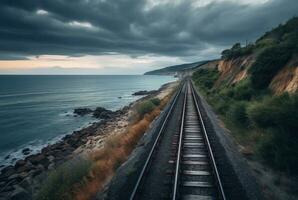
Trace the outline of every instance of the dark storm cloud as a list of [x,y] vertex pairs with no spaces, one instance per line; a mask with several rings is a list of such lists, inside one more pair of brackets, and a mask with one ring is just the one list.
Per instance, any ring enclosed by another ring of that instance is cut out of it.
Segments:
[[[202,7],[195,7],[190,0],[177,3],[163,3],[148,10],[146,0],[119,0],[115,1],[109,0],[1,0],[0,5],[0,59],[22,58],[31,55],[54,54],[76,56],[91,54],[105,54],[113,52],[135,56],[146,54],[152,54],[184,57],[201,56],[212,56],[210,54],[236,42],[252,41],[264,32],[298,13],[298,4],[296,0],[271,0],[264,4],[253,4],[245,5],[229,1],[214,1]],[[206,52],[206,49],[214,49]]]

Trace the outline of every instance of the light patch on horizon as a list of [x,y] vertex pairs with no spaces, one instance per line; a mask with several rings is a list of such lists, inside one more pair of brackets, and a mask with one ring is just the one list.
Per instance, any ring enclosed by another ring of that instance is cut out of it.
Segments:
[[101,74],[111,73],[113,74],[117,73],[118,70],[120,74],[142,74],[148,70],[152,70],[156,68],[171,65],[183,63],[183,61],[178,58],[174,58],[165,56],[151,56],[149,55],[137,57],[133,57],[125,55],[113,54],[115,55],[105,55],[93,56],[89,55],[80,57],[75,57],[56,55],[52,55],[32,56],[28,57],[28,60],[12,60],[0,61],[0,74],[9,74],[32,72],[35,70],[45,69],[48,73],[57,72],[60,68],[62,75],[67,69],[72,70],[76,69],[79,70],[84,70],[88,73],[89,70],[91,75],[96,69],[96,73]]

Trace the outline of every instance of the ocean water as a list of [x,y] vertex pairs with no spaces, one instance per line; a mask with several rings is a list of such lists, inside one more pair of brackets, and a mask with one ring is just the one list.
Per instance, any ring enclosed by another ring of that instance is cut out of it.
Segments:
[[91,116],[77,117],[73,115],[73,109],[80,107],[85,107],[94,108],[101,106],[112,110],[116,110],[141,97],[132,96],[132,93],[141,90],[149,90],[158,89],[162,84],[176,80],[172,77],[168,76],[118,75],[120,76],[109,75],[79,76],[64,76],[60,75],[56,76],[8,76],[2,75],[0,78],[0,165],[13,164],[18,159],[23,157],[22,150],[28,147],[35,153],[48,144],[53,143],[75,130],[79,129],[95,121]]

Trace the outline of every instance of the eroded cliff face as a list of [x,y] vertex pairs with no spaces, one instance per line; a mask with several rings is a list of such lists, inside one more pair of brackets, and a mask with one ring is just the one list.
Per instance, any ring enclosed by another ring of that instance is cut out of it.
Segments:
[[[218,87],[224,83],[225,84],[230,85],[235,84],[249,76],[248,70],[251,67],[255,60],[255,56],[251,55],[237,58],[230,60],[221,60],[214,63],[206,64],[206,68],[217,68],[220,73],[220,75],[218,79],[215,83],[214,87]],[[290,60],[287,65],[282,68],[272,80],[269,86],[273,93],[278,95],[284,92],[294,93],[298,91],[298,56],[296,56]]]
[[298,86],[298,55],[297,57],[293,59],[276,75],[271,82],[269,88],[276,94],[280,94],[284,92],[287,92],[292,93],[297,92]]
[[255,60],[254,56],[247,56],[243,57],[240,57],[235,59],[229,60],[223,60],[219,61],[217,68],[220,73],[220,75],[218,79],[215,84],[215,87],[219,86],[224,82],[229,85],[236,83],[242,80],[247,77],[247,71],[254,61]]

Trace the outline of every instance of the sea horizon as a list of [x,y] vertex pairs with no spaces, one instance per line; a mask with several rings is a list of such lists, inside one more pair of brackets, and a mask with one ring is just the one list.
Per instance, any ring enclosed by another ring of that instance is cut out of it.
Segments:
[[31,154],[37,153],[44,147],[58,141],[64,136],[98,121],[90,115],[82,116],[77,116],[72,113],[75,108],[84,107],[93,109],[97,107],[104,107],[111,110],[117,110],[140,98],[142,96],[133,96],[132,93],[141,90],[155,90],[160,88],[163,84],[177,80],[173,77],[169,76],[143,75],[41,75],[6,75],[0,74],[0,81],[0,159],[2,167],[13,164],[18,160],[26,156],[21,151],[29,147]]

